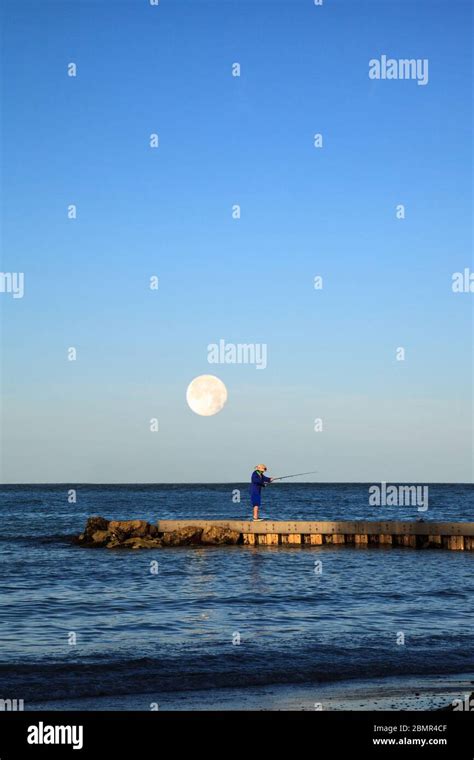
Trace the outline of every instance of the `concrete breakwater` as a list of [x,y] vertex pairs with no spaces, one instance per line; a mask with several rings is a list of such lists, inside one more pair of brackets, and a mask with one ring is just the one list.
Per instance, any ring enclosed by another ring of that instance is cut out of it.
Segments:
[[79,545],[88,547],[123,548],[156,548],[168,546],[241,544],[255,546],[291,546],[354,545],[360,547],[385,546],[405,547],[422,549],[433,548],[466,551],[474,551],[474,522],[386,521],[283,521],[195,520],[159,520],[154,524],[141,520],[114,521],[99,517],[89,517],[84,532],[75,540]]

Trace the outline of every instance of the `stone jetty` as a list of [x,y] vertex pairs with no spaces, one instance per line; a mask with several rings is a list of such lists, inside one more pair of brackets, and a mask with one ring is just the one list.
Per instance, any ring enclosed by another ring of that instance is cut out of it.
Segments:
[[334,522],[300,521],[278,521],[266,520],[257,522],[233,520],[159,520],[153,524],[141,519],[120,521],[95,516],[88,519],[84,532],[74,540],[83,547],[127,548],[134,549],[197,545],[212,545],[285,546],[291,547],[337,545],[352,545],[360,548],[377,546],[425,549],[429,548],[462,551],[474,551],[474,522],[434,522],[421,520],[405,521],[338,521]]

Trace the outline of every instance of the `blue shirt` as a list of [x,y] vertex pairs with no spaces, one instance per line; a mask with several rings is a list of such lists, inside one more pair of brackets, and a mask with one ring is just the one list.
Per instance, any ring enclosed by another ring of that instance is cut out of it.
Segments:
[[251,479],[250,494],[253,506],[259,506],[261,501],[261,493],[262,487],[264,487],[266,483],[271,481],[272,479],[255,470],[252,474]]

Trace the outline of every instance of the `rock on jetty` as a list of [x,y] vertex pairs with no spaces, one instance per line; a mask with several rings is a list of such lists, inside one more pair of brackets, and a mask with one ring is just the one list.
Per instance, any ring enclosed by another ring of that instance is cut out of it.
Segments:
[[109,549],[120,548],[138,549],[147,548],[155,548],[171,546],[238,544],[240,537],[240,533],[229,528],[217,526],[201,527],[190,525],[183,526],[171,531],[160,532],[158,526],[151,524],[144,520],[111,521],[99,516],[95,516],[88,519],[85,530],[76,538],[76,543],[82,546],[95,548],[104,547]]

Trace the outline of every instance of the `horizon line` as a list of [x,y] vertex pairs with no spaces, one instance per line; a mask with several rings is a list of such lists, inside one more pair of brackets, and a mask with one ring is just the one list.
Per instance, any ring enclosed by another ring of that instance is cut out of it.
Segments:
[[[185,481],[181,482],[171,481],[129,481],[125,482],[62,481],[52,482],[32,481],[30,482],[24,482],[0,483],[0,488],[12,486],[67,486],[72,487],[70,483],[74,483],[78,486],[163,486],[214,485],[220,485],[239,484],[249,485],[251,481]],[[380,483],[404,483],[408,485],[422,484],[441,485],[474,485],[474,481],[414,481],[388,480],[366,481],[350,481],[299,481],[298,485],[372,485]],[[279,483],[279,485],[291,485],[291,483]]]

